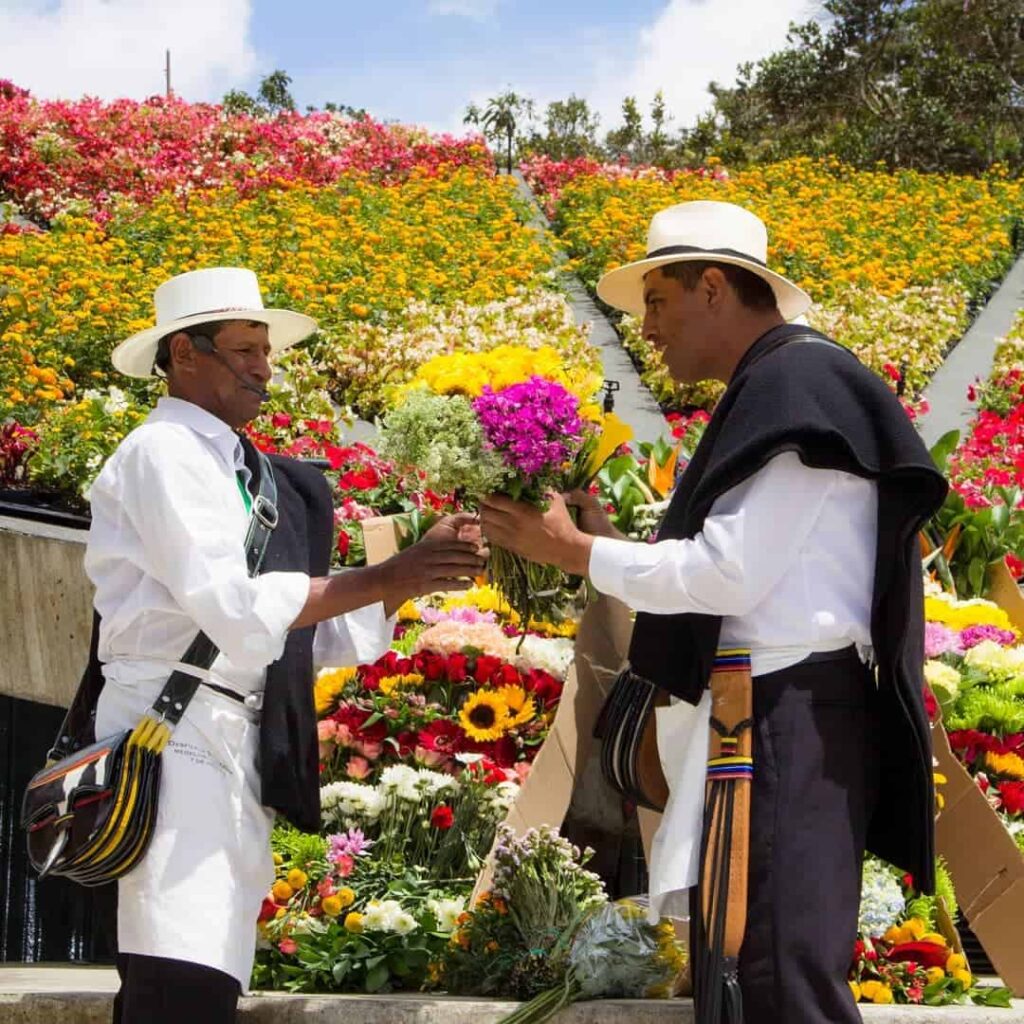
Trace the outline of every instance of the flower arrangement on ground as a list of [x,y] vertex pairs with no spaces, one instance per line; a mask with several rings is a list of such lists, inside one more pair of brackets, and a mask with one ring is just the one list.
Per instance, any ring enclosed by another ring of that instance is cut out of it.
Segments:
[[615,997],[637,998],[668,996],[684,962],[671,923],[649,924],[644,909],[629,902],[609,903],[598,878],[584,867],[593,851],[579,851],[553,829],[531,830],[520,838],[503,826],[495,852],[493,890],[483,895],[474,909],[463,916],[435,973],[438,984],[457,994],[510,995],[531,1000],[504,1019],[507,1024],[538,1024],[551,1018],[562,1007],[576,1000]]
[[952,883],[941,861],[937,863],[937,896],[925,897],[914,891],[913,879],[874,857],[865,858],[858,936],[854,949],[850,977],[850,988],[858,1002],[913,1004],[937,1006],[973,1003],[979,1005],[1009,1007],[1011,994],[1006,987],[978,987],[962,953],[951,946],[948,936],[939,932],[940,912],[951,915],[956,906]]

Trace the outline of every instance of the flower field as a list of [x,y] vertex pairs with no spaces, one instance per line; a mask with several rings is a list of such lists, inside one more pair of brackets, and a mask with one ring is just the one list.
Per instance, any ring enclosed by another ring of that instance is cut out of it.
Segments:
[[85,214],[104,222],[124,202],[147,202],[168,191],[184,200],[192,191],[229,186],[246,195],[283,181],[325,185],[352,174],[364,174],[381,183],[403,182],[413,172],[436,174],[458,165],[490,171],[494,163],[481,138],[433,137],[420,129],[380,124],[369,119],[354,120],[330,113],[262,118],[227,114],[222,107],[154,96],[143,103],[123,99],[109,104],[89,98],[78,101],[41,101],[9,82],[0,80],[0,200],[11,199],[24,215],[46,223],[64,211]]
[[[599,168],[543,165],[524,168],[537,186],[558,196],[552,208],[554,225],[583,280],[592,288],[607,268],[644,256],[647,224],[653,212],[670,204],[697,199],[716,199],[743,204],[763,218],[769,227],[768,264],[806,289],[816,302],[809,322],[852,347],[866,364],[882,374],[888,364],[904,372],[910,395],[921,389],[966,325],[969,299],[985,295],[1013,261],[1014,224],[1024,221],[1024,185],[995,169],[983,178],[854,171],[833,160],[800,158],[725,175],[721,170],[667,173],[641,168]],[[623,326],[626,342],[659,400],[668,407],[708,403],[717,393],[716,388],[680,389],[669,381],[656,354],[628,317]]]

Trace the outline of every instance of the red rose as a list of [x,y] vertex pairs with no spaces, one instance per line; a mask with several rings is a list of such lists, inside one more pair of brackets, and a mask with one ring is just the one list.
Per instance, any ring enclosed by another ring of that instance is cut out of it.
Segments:
[[431,815],[430,821],[432,826],[440,830],[446,830],[452,827],[454,816],[450,807],[443,804],[435,808]]
[[473,671],[473,678],[478,682],[482,684],[488,683],[494,674],[502,664],[502,660],[498,657],[481,654],[477,656]]
[[950,953],[946,946],[931,942],[918,941],[905,943],[894,946],[888,951],[887,959],[896,962],[911,962],[925,968],[944,967]]
[[277,904],[271,898],[264,898],[257,921],[261,922],[273,919],[276,915],[278,908]]
[[1011,552],[1005,555],[1005,562],[1007,567],[1014,579],[1020,579],[1024,574],[1024,561]]
[[423,675],[426,680],[433,682],[444,678],[447,666],[447,659],[442,655],[427,651],[421,651],[412,658],[415,670]]
[[285,428],[291,425],[292,419],[289,414],[282,412],[277,412],[272,415],[271,419],[272,425],[276,428]]
[[1024,781],[1004,781],[997,784],[1003,810],[1012,815],[1024,814]]
[[493,673],[491,679],[492,684],[497,688],[508,686],[519,685],[523,682],[523,678],[514,666],[503,662]]
[[459,653],[453,653],[447,657],[446,673],[448,678],[451,682],[459,683],[465,681],[467,674],[468,659],[466,655]]
[[336,546],[337,552],[342,559],[346,558],[349,551],[351,540],[346,530],[340,529],[338,535]]
[[560,699],[563,687],[562,683],[550,674],[540,669],[533,669],[525,675],[524,682],[526,689],[533,694],[545,705],[548,709]]

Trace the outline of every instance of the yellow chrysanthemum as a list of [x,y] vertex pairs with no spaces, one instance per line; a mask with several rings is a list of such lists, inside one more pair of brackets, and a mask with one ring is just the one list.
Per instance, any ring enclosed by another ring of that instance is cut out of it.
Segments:
[[287,884],[294,890],[298,891],[302,889],[306,886],[309,877],[301,869],[293,868],[288,873],[286,877]]
[[1000,629],[1013,631],[1013,627],[1006,612],[992,602],[980,598],[967,601],[958,601],[948,595],[930,595],[925,598],[925,621],[938,622],[958,631],[974,625],[990,625]]
[[931,967],[926,970],[927,983],[931,984],[945,977],[945,971],[939,967]]
[[945,966],[947,972],[951,973],[957,970],[962,970],[966,969],[967,963],[965,956],[959,953],[953,953],[947,958]]
[[415,689],[423,683],[424,678],[421,674],[415,673],[410,673],[383,677],[379,683],[379,690],[383,695],[388,696],[398,689]]
[[509,709],[497,691],[479,690],[471,695],[463,704],[459,713],[460,724],[468,737],[477,742],[490,742],[498,739],[506,733],[510,726]]
[[293,888],[285,880],[279,880],[273,884],[271,892],[276,903],[285,903],[291,899],[294,894]]
[[350,887],[343,887],[335,893],[341,903],[342,909],[349,907],[354,903],[356,896],[355,892]]
[[337,894],[324,898],[321,902],[321,908],[324,914],[333,918],[338,916],[341,912],[343,908],[342,903]]
[[415,622],[421,620],[421,615],[418,607],[414,600],[408,599],[399,608],[397,612],[397,617],[400,622]]
[[314,685],[314,698],[317,715],[323,715],[332,708],[335,701],[344,688],[356,675],[357,670],[354,666],[334,669],[330,669],[320,673]]
[[963,984],[965,988],[970,988],[973,983],[973,977],[969,971],[965,970],[955,970],[950,972],[952,977]]
[[344,928],[348,931],[354,933],[361,933],[363,930],[363,915],[353,911],[346,915],[344,922]]
[[1002,754],[990,751],[985,753],[985,764],[990,771],[997,775],[1019,780],[1024,780],[1024,759],[1012,752]]
[[533,719],[536,715],[536,706],[532,697],[528,695],[522,686],[516,685],[502,686],[497,692],[508,710],[510,728],[525,724]]

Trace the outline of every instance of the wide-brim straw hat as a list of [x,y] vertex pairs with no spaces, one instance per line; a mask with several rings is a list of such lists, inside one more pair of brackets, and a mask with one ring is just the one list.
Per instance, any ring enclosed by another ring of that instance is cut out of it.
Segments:
[[266,323],[272,355],[305,339],[316,331],[317,323],[313,318],[290,310],[264,308],[257,277],[250,269],[216,267],[192,271],[170,278],[154,291],[156,324],[118,343],[111,356],[114,367],[124,374],[135,377],[154,377],[154,362],[159,339],[196,324],[232,320]]
[[672,206],[654,215],[649,226],[646,257],[607,272],[597,284],[597,294],[608,305],[638,316],[644,316],[644,275],[658,267],[682,261],[704,260],[740,266],[764,279],[772,288],[781,314],[788,322],[803,313],[811,306],[811,299],[806,292],[767,266],[767,230],[762,220],[746,209],[731,203],[715,201],[693,201]]

